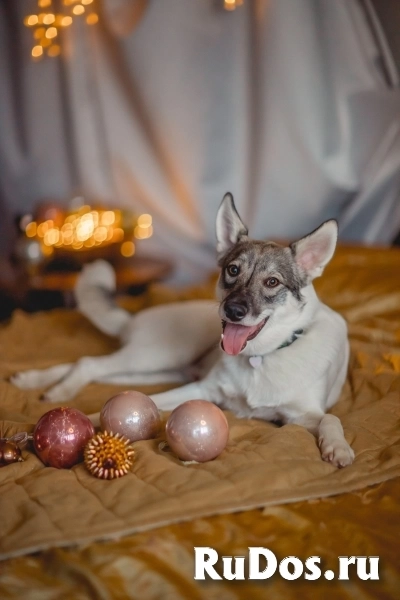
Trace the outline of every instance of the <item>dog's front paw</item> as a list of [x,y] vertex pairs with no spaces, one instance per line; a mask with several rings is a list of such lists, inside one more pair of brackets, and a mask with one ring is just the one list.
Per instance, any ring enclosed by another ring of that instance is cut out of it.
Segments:
[[50,403],[61,403],[66,402],[72,399],[74,395],[73,393],[69,393],[69,391],[60,386],[55,386],[42,394],[39,398],[41,402]]
[[342,468],[348,466],[353,463],[355,455],[353,450],[346,440],[326,440],[323,438],[319,438],[319,443],[322,459],[327,462],[329,462],[338,468]]

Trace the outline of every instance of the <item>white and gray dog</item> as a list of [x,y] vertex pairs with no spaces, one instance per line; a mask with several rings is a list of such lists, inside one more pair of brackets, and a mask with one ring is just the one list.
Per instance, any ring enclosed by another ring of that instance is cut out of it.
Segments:
[[49,388],[43,397],[46,401],[61,403],[71,399],[85,385],[96,380],[131,385],[159,383],[184,383],[190,365],[196,365],[199,379],[163,393],[154,395],[153,399],[160,409],[170,410],[187,400],[204,399],[231,410],[241,417],[252,417],[301,425],[317,437],[323,459],[338,467],[352,464],[354,453],[346,440],[340,420],[327,412],[337,401],[346,377],[349,352],[346,323],[341,316],[320,302],[312,284],[314,278],[320,276],[333,255],[337,239],[337,222],[331,219],[308,235],[286,247],[269,242],[251,240],[236,210],[232,195],[226,194],[218,211],[216,225],[218,261],[220,269],[217,291],[219,303],[204,300],[183,302],[154,307],[132,315],[115,305],[111,297],[115,289],[115,273],[109,264],[101,260],[85,267],[78,280],[76,294],[79,310],[104,333],[121,338],[121,349],[107,356],[82,358],[75,364],[60,365],[43,370],[33,370],[16,374],[11,381],[20,388]]

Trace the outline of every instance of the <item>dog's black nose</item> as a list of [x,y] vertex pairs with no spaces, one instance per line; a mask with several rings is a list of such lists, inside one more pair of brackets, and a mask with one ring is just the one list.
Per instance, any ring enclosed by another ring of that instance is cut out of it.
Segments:
[[246,315],[248,311],[248,307],[245,303],[229,302],[229,304],[225,304],[224,310],[227,318],[234,322],[242,320]]

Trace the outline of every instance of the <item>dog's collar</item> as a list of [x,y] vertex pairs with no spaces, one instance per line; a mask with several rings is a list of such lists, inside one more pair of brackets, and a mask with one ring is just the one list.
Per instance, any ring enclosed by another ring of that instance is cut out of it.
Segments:
[[[277,350],[290,346],[293,343],[304,333],[304,329],[298,329],[292,333],[291,337],[278,347]],[[250,365],[254,368],[258,368],[262,363],[263,359],[263,355],[249,356],[249,361]]]
[[291,345],[293,343],[304,333],[304,330],[303,329],[299,329],[295,331],[294,331],[289,339],[279,346],[277,349],[281,349]]

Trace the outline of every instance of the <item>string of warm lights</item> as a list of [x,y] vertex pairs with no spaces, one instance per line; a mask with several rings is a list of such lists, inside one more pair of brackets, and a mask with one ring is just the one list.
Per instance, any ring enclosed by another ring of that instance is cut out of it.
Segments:
[[32,29],[33,33],[34,43],[31,54],[34,60],[39,60],[46,55],[51,57],[55,57],[59,55],[61,51],[60,33],[62,29],[71,26],[75,17],[84,17],[87,24],[92,25],[96,24],[99,18],[96,9],[96,0],[62,0],[63,4],[63,12],[56,12],[54,7],[53,0],[38,0],[38,13],[29,15],[24,20],[24,25]]
[[[98,0],[62,0],[63,8],[63,12],[56,12],[54,7],[53,0],[38,0],[38,13],[26,16],[23,23],[33,31],[34,45],[32,48],[31,54],[34,60],[39,60],[46,55],[50,57],[55,57],[59,55],[61,51],[60,31],[64,28],[69,27],[73,22],[74,18],[79,17],[84,17],[87,24],[92,25],[96,24],[99,19],[95,5]],[[224,0],[224,9],[232,11],[243,4],[243,0]]]
[[140,240],[150,238],[153,234],[152,217],[148,214],[142,214],[136,219],[130,215],[128,219],[124,216],[124,212],[120,210],[111,210],[93,209],[86,204],[74,212],[67,214],[60,224],[51,219],[40,222],[31,221],[25,225],[25,235],[29,238],[33,238],[41,242],[45,254],[51,253],[56,249],[70,250],[74,251],[87,250],[96,247],[102,247],[110,244],[121,243],[120,251],[123,256],[130,257],[135,253],[135,246],[132,237]]

